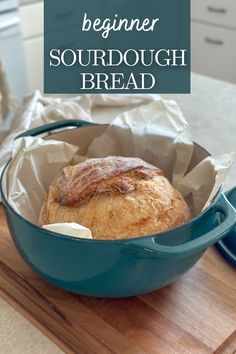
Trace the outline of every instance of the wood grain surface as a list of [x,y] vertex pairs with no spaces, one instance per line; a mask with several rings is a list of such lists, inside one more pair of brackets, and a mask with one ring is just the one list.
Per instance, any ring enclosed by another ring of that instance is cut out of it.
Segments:
[[132,353],[165,354],[174,353],[199,354],[204,353],[231,354],[236,353],[236,270],[225,262],[214,248],[209,249],[194,268],[173,284],[161,290],[135,298],[121,299],[98,299],[75,295],[56,288],[42,280],[26,265],[17,252],[9,234],[2,207],[0,205],[0,293],[3,298],[51,339],[67,353],[90,354],[116,353],[127,354]]
[[225,342],[215,351],[215,354],[235,354],[236,350],[236,331],[234,331],[231,336],[227,338]]

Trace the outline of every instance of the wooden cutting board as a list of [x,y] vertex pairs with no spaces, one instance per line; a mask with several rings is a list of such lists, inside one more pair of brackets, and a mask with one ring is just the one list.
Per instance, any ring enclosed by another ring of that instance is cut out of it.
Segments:
[[75,295],[56,288],[42,280],[27,266],[18,254],[9,234],[4,215],[2,206],[0,206],[0,293],[3,298],[51,339],[67,353],[89,354],[118,353],[122,354],[137,353],[157,354],[174,353],[199,354],[204,353],[231,354],[236,353],[236,302],[236,270],[225,262],[214,248],[209,249],[194,268],[173,284],[161,290],[135,298],[123,299],[98,299]]

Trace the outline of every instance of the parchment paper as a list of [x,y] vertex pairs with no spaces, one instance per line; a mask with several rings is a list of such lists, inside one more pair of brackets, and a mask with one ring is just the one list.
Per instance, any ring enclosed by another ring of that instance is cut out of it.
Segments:
[[[225,154],[215,157],[208,157],[186,174],[192,157],[193,147],[189,126],[177,104],[172,101],[163,100],[158,96],[153,102],[123,113],[113,120],[104,133],[93,141],[88,150],[86,156],[91,157],[99,157],[113,155],[121,155],[133,157],[137,156],[161,168],[173,184],[190,203],[194,214],[200,213],[213,199],[220,186],[223,182],[234,158],[233,154]],[[78,148],[67,143],[50,140],[45,141],[39,138],[20,138],[14,144],[13,158],[9,167],[6,188],[7,197],[11,205],[15,208],[17,212],[30,221],[37,224],[40,210],[49,187],[54,177],[63,167],[80,159]]]
[[[13,119],[10,133],[0,143],[0,175],[4,167],[11,157],[15,137],[28,130],[44,124],[46,124],[65,119],[79,119],[87,121],[93,121],[92,114],[92,110],[97,107],[118,107],[123,110],[127,110],[127,107],[132,107],[147,104],[154,100],[159,99],[159,95],[151,94],[130,94],[124,95],[114,94],[110,95],[104,94],[86,94],[78,96],[66,97],[61,96],[58,97],[44,96],[38,91],[37,91],[29,96],[25,97],[23,105],[16,113]],[[110,120],[98,119],[97,123],[106,123],[112,121]]]

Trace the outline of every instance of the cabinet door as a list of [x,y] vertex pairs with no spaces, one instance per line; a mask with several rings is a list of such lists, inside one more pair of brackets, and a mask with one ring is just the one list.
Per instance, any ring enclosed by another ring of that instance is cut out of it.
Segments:
[[25,53],[26,57],[27,73],[30,91],[41,90],[39,91],[43,92],[43,43],[43,37],[42,36],[29,39],[24,41]]
[[219,27],[192,22],[192,71],[231,82],[236,83],[236,69],[235,65],[236,61],[236,31],[226,29]]
[[232,28],[236,28],[236,0],[192,0],[191,4],[192,10],[192,18],[196,20],[202,21],[214,24],[221,25]]
[[19,10],[20,12],[21,25],[22,35],[24,39],[31,38],[35,36],[39,36],[42,35],[43,31],[43,1],[41,1],[34,3],[20,6]]

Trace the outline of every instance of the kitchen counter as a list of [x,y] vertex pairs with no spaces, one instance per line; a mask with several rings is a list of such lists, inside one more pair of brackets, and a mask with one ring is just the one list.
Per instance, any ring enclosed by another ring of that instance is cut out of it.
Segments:
[[[223,152],[228,153],[233,151],[236,152],[236,85],[228,83],[196,74],[192,74],[192,91],[191,95],[162,95],[163,97],[173,99],[179,104],[184,114],[190,125],[193,138],[193,140],[203,146],[213,155],[221,154]],[[236,185],[236,163],[234,163],[225,183],[225,189],[227,190]]]
[[42,2],[42,0],[18,0],[20,6],[25,5],[32,4],[30,3]]
[[37,354],[41,353],[46,354],[62,354],[63,352],[51,341],[38,330],[28,321],[24,318],[2,299],[0,297],[0,354]]
[[[65,306],[78,309],[78,316],[81,316],[81,327],[78,333],[78,340],[80,344],[80,331],[84,331],[89,338],[93,327],[90,321],[101,325],[101,336],[109,338],[108,348],[102,337],[99,341],[99,346],[104,345],[104,352],[109,353],[112,347],[115,353],[120,353],[119,340],[133,353],[158,353],[159,344],[167,349],[168,337],[166,332],[170,327],[170,347],[164,353],[210,353],[222,346],[217,353],[228,353],[225,348],[232,346],[230,353],[234,353],[235,335],[229,336],[236,328],[236,308],[235,299],[236,283],[235,270],[224,261],[215,249],[211,248],[204,255],[198,265],[174,284],[158,292],[135,299],[119,300],[105,300],[106,306],[102,302],[83,297],[78,303],[73,305],[69,296]],[[193,138],[214,154],[236,150],[235,134],[236,130],[236,86],[197,75],[192,76],[192,95],[165,95],[165,97],[174,98],[180,105],[192,128]],[[0,295],[6,300],[0,300],[0,353],[13,354],[43,353],[58,354],[63,353],[56,345],[30,323],[35,325],[69,353],[74,352],[69,350],[63,343],[64,339],[54,335],[50,326],[44,330],[42,325],[44,317],[41,322],[36,320],[32,308],[27,308],[26,300],[24,308],[17,303],[4,288],[4,281],[0,280]],[[19,275],[22,268],[28,283],[43,292],[45,287],[42,281],[38,282],[37,278],[21,260],[14,250],[19,266]],[[46,295],[50,299],[54,298],[60,305],[61,291],[56,292],[50,285],[46,290]],[[236,166],[234,165],[227,180],[226,189],[230,188],[236,184]],[[2,209],[0,206],[0,236],[4,238],[7,231],[3,217]],[[26,320],[8,305],[5,301],[13,306],[30,321]],[[125,322],[125,314],[128,310],[132,314],[129,322]],[[142,323],[146,326],[148,320],[150,324],[149,333],[142,329]],[[115,322],[109,315],[109,308],[114,308]],[[154,299],[158,299],[159,305],[157,309],[152,308]],[[0,258],[0,279],[2,274],[4,260]],[[3,243],[7,253],[8,247],[14,247],[9,243]],[[91,340],[96,348],[97,339],[95,335]],[[115,337],[120,338],[116,345],[112,346]],[[94,352],[88,350],[84,351],[80,349],[79,354]],[[194,343],[195,349],[188,347],[188,343]],[[40,305],[43,314],[45,302]],[[186,352],[175,348],[182,348],[185,346]],[[140,319],[136,312],[140,308]],[[128,338],[128,342],[122,342],[123,338]],[[96,316],[92,315],[92,311],[96,312]],[[65,321],[61,326],[67,326]],[[124,328],[121,326],[122,319]]]

